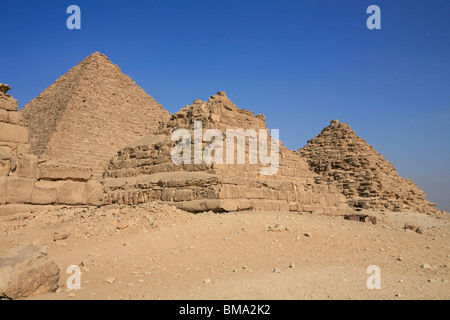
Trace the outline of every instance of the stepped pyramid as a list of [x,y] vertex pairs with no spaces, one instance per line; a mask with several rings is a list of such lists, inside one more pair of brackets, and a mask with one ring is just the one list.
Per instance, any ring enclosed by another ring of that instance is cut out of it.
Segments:
[[299,150],[300,154],[306,158],[311,169],[321,177],[315,182],[327,183],[338,188],[347,198],[348,203],[352,208],[397,211],[412,211],[431,214],[439,212],[433,203],[427,201],[424,192],[417,187],[412,180],[400,177],[393,164],[388,161],[363,139],[357,136],[350,126],[337,120],[333,120],[329,126],[323,129],[321,133],[309,141],[306,146]]
[[87,166],[93,169],[94,174],[100,176],[104,170],[104,166],[113,155],[121,148],[144,137],[157,129],[160,123],[166,122],[170,114],[129,77],[121,72],[120,68],[108,60],[106,56],[97,52],[82,61],[57,80],[37,97],[28,103],[22,110],[25,123],[29,130],[30,142],[33,153],[44,159],[48,159],[78,165]]
[[[195,100],[193,104],[172,115],[166,126],[153,135],[122,149],[110,162],[103,181],[106,196],[105,203],[133,204],[151,201],[164,202],[192,212],[206,211],[210,210],[218,212],[225,211],[254,210],[281,211],[298,211],[334,215],[346,214],[349,210],[345,197],[337,191],[332,191],[327,184],[318,185],[315,181],[316,175],[310,170],[306,161],[295,152],[280,145],[279,150],[279,166],[276,175],[263,175],[260,169],[264,167],[259,161],[255,164],[249,164],[249,142],[246,138],[245,164],[228,164],[206,163],[176,164],[172,161],[171,154],[173,147],[179,142],[171,141],[171,134],[176,129],[183,128],[192,133],[196,121],[202,121],[202,133],[207,129],[217,128],[225,136],[226,129],[267,129],[264,115],[255,116],[253,112],[238,108],[229,100],[224,92],[219,92],[207,101]],[[193,134],[190,146],[194,149],[195,139]],[[210,143],[203,142],[203,148]],[[237,146],[234,151],[236,156]]]

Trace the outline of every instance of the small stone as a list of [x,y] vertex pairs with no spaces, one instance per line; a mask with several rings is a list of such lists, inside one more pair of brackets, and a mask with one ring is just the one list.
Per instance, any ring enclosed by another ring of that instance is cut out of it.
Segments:
[[126,222],[121,222],[117,223],[117,224],[116,228],[120,230],[126,229],[128,227],[128,223]]
[[304,233],[303,235],[306,237],[311,237],[310,233]]
[[428,270],[432,270],[432,267],[428,264],[423,264],[420,266],[424,269]]
[[205,279],[203,282],[209,284],[207,283],[211,283],[211,279]]
[[68,238],[68,234],[58,233],[54,235],[54,241],[59,241],[64,240]]
[[295,266],[294,262],[290,262],[289,267],[290,268],[294,268]]
[[281,273],[281,272],[278,268],[274,268],[273,271],[275,273]]
[[75,293],[72,292],[68,294],[69,299],[70,298],[74,298],[75,297]]
[[399,261],[403,261],[403,259],[400,255],[397,259]]
[[117,279],[113,277],[109,277],[105,279],[105,283],[106,282],[110,284],[114,283],[116,280]]

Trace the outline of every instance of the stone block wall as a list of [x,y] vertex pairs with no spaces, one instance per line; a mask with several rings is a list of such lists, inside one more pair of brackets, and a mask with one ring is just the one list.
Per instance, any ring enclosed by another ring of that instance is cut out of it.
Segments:
[[[165,128],[161,129],[158,135],[152,135],[122,150],[110,161],[104,181],[106,196],[105,203],[134,204],[149,201],[158,201],[174,205],[188,211],[228,211],[251,210],[299,211],[335,215],[348,213],[349,208],[344,196],[326,184],[319,185],[315,181],[316,175],[312,173],[306,161],[296,153],[280,145],[279,171],[274,175],[261,175],[262,164],[249,164],[249,143],[247,139],[245,152],[246,164],[194,164],[192,151],[192,164],[175,164],[171,158],[171,151],[176,143],[170,140],[173,130],[181,128],[189,130],[193,138],[193,123],[201,120],[203,133],[206,129],[219,129],[224,136],[227,129],[267,129],[263,115],[255,116],[253,112],[237,108],[222,91],[205,102],[196,99],[193,104],[172,115]],[[208,143],[202,142],[202,148],[206,147]]]
[[0,84],[0,215],[22,210],[20,205],[28,205],[27,210],[34,205],[101,205],[103,198],[103,190],[100,181],[92,181],[92,169],[59,162],[39,160],[37,156],[31,153],[31,149],[28,143],[28,129],[23,125],[22,114],[18,109],[17,100],[5,93],[10,89],[8,85]]

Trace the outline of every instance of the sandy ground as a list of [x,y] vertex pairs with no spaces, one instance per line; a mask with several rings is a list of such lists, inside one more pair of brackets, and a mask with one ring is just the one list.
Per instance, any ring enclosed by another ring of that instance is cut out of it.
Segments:
[[[0,254],[13,246],[28,244],[38,239],[48,245],[48,256],[61,268],[60,287],[56,292],[31,298],[39,299],[281,299],[450,299],[450,246],[449,242],[450,218],[448,213],[436,217],[412,213],[369,213],[377,217],[377,224],[349,221],[339,217],[320,216],[290,212],[257,212],[189,214],[176,209],[155,204],[146,204],[134,208],[121,207],[65,209],[0,218]],[[65,271],[70,264],[81,267],[81,290],[67,290],[66,282],[70,275]],[[369,290],[367,286],[367,268],[373,264],[380,268],[381,288]],[[404,229],[405,225],[419,226],[421,233]],[[66,240],[55,240],[55,234],[68,234]]]

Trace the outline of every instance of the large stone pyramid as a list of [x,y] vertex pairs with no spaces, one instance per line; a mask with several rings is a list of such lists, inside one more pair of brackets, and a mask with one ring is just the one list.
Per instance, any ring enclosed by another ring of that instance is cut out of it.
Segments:
[[105,163],[120,149],[156,130],[160,124],[166,122],[170,114],[129,77],[121,72],[120,68],[108,60],[106,56],[97,52],[82,61],[57,80],[37,97],[28,103],[22,110],[25,123],[29,130],[30,142],[33,153],[41,158],[90,167],[100,176],[104,169]]
[[[331,190],[327,184],[320,185],[315,182],[315,176],[304,159],[295,152],[280,145],[279,150],[279,166],[276,175],[264,175],[261,170],[265,166],[259,162],[250,165],[249,140],[246,140],[245,164],[225,164],[187,163],[175,164],[170,155],[177,141],[171,141],[171,135],[174,130],[183,128],[192,133],[196,121],[202,121],[202,133],[207,129],[216,128],[225,135],[226,129],[267,129],[264,115],[255,116],[253,112],[238,108],[227,98],[224,92],[219,92],[207,101],[195,100],[193,104],[172,115],[166,126],[155,135],[150,135],[146,138],[123,149],[111,160],[103,182],[106,190],[106,203],[133,204],[151,201],[159,201],[171,204],[188,211],[236,211],[240,210],[297,211],[335,215],[346,214],[349,210],[345,197],[337,191]],[[193,148],[192,159],[195,153],[195,135],[189,146]],[[203,142],[203,149],[210,143]]]
[[321,133],[309,141],[306,146],[299,150],[300,154],[306,158],[311,169],[321,176],[315,180],[337,187],[347,198],[348,205],[356,209],[370,209],[396,211],[412,211],[431,214],[439,212],[434,204],[426,200],[426,195],[411,180],[400,177],[393,164],[388,161],[363,139],[359,137],[348,125],[337,120],[333,120],[329,126],[323,129]]

